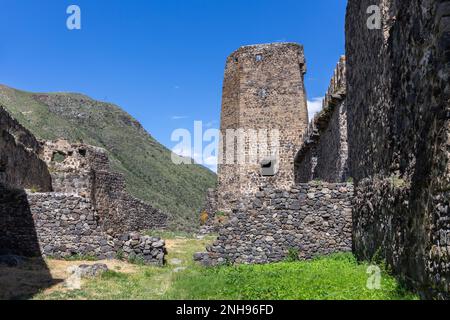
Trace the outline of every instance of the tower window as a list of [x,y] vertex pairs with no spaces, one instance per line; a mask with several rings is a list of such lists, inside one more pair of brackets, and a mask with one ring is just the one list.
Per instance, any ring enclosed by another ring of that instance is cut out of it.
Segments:
[[54,153],[53,151],[52,160],[50,161],[54,162],[61,163],[65,161],[66,157],[67,156],[63,153],[58,151],[55,151]]
[[262,55],[258,54],[258,56],[257,54],[255,58],[256,62],[259,62],[263,60],[263,59]]
[[263,159],[260,164],[261,164],[261,175],[265,177],[275,176],[278,170],[277,169],[277,161],[275,158],[271,157],[269,158]]

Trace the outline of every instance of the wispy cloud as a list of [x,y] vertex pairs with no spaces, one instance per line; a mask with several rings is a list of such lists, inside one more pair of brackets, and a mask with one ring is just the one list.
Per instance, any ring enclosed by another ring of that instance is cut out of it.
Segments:
[[324,97],[317,97],[307,101],[308,111],[309,120],[311,121],[317,113],[318,113],[322,110],[323,102]]
[[187,116],[181,116],[175,115],[177,116],[172,116],[171,119],[174,120],[178,120],[190,118]]

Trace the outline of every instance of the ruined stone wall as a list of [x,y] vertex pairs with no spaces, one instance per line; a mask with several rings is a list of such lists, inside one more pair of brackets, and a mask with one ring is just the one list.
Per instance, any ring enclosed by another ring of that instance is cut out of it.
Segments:
[[55,141],[43,141],[40,156],[47,164],[50,169],[52,178],[52,184],[54,192],[77,194],[83,197],[90,198],[92,191],[92,179],[93,171],[98,170],[110,170],[108,157],[105,150],[92,146],[81,144],[72,144],[65,140],[59,140]]
[[[167,215],[128,194],[126,190],[123,176],[110,171],[108,156],[103,149],[82,144],[71,144],[65,140],[51,141],[39,141],[8,114],[4,109],[0,107],[0,254],[12,254],[28,256],[38,256],[67,257],[75,255],[88,255],[101,259],[114,257],[122,252],[124,258],[138,258],[147,263],[163,264],[165,252],[164,242],[159,239],[128,232],[166,227]],[[28,194],[23,189],[29,189]]]
[[36,152],[40,150],[40,145],[31,133],[21,127],[15,119],[13,119],[0,105],[0,182],[14,188],[16,187],[31,188],[43,191],[47,191],[51,190],[51,177],[44,162],[38,157]]
[[298,152],[295,159],[295,164],[296,182],[301,183],[305,183],[314,180],[320,180],[328,182],[344,182],[348,177],[348,168],[347,164],[348,158],[347,127],[347,107],[345,101],[346,90],[345,63],[345,57],[342,56],[336,68],[323,103],[323,109],[311,122],[303,138],[304,143]]
[[[450,219],[449,215],[450,183],[449,145],[450,53],[450,0],[409,1],[397,0],[350,0],[348,4],[346,27],[346,44],[348,89],[346,102],[348,107],[350,166],[351,173],[355,181],[356,200],[353,215],[353,242],[355,254],[364,259],[373,257],[377,252],[386,259],[396,273],[408,284],[415,288],[426,298],[450,298]],[[382,29],[368,30],[366,8],[374,4],[382,8]]]
[[[221,131],[224,136],[220,146],[225,164],[219,164],[218,173],[218,206],[220,211],[229,212],[240,197],[257,192],[260,183],[269,182],[279,187],[292,185],[294,178],[293,161],[295,153],[301,145],[301,135],[306,129],[308,121],[305,92],[303,78],[306,71],[303,48],[297,44],[287,43],[275,43],[277,44],[259,45],[242,47],[231,55],[227,60],[223,92]],[[278,156],[277,163],[278,171],[275,177],[261,177],[261,161],[265,156]],[[250,134],[243,140],[244,150],[237,150],[237,144],[239,140],[229,136],[226,129],[241,129]],[[271,142],[270,130],[278,130],[280,135],[274,138],[279,141],[279,148],[270,148]],[[263,152],[257,148],[262,136],[267,140],[268,148]],[[247,130],[268,130],[260,132],[259,142],[255,143],[251,138],[257,138],[255,133]],[[235,159],[230,159],[225,156],[233,148],[235,152]],[[252,155],[256,156],[256,161],[249,161]]]
[[132,196],[125,191],[125,181],[123,175],[105,171],[95,171],[93,178],[93,192],[92,197],[95,207],[99,213],[103,227],[109,234],[120,234],[125,232],[140,231],[144,231],[154,229],[162,229],[166,227],[168,218],[167,214]]
[[90,200],[94,208],[98,213],[104,230],[112,235],[122,234],[126,232],[142,231],[167,227],[167,215],[148,204],[133,197],[126,190],[126,185],[123,175],[111,171],[106,151],[100,148],[82,144],[72,144],[64,140],[44,142],[41,155],[51,169],[53,188],[56,192],[74,194]]
[[232,215],[228,223],[223,226],[220,230],[218,239],[207,249],[207,253],[196,254],[195,258],[205,264],[213,265],[227,262],[236,263],[263,263],[281,261],[287,257],[290,249],[298,250],[299,258],[306,259],[337,252],[346,252],[351,251],[352,222],[351,217],[351,201],[353,194],[353,184],[334,184],[313,182],[309,184],[300,184],[287,189],[277,189],[270,185],[264,185],[259,192],[242,200],[239,206]]
[[0,106],[0,131],[6,131],[10,133],[14,138],[16,142],[22,144],[24,147],[34,151],[35,153],[39,153],[41,149],[40,143],[34,136],[34,135],[25,128],[4,109],[3,106]]
[[36,230],[43,255],[53,257],[67,257],[75,255],[85,255],[94,256],[102,259],[111,258],[115,258],[117,249],[120,247],[120,243],[115,243],[114,238],[106,235],[99,223],[99,218],[92,205],[90,200],[76,195],[59,193],[30,193],[27,197],[31,212],[35,222]]
[[95,257],[99,259],[123,258],[128,259],[141,259],[145,263],[162,265],[164,263],[165,243],[159,238],[144,236],[137,233],[110,236],[104,230],[98,214],[94,209],[89,199],[72,194],[56,193],[27,193],[22,190],[13,190],[0,185],[0,246],[0,254],[10,254],[26,256],[41,256],[61,258],[77,255]]
[[124,258],[130,261],[141,262],[148,264],[155,264],[161,266],[165,263],[165,253],[166,255],[165,241],[159,238],[140,234],[135,232],[132,232],[121,237],[123,244],[120,253]]

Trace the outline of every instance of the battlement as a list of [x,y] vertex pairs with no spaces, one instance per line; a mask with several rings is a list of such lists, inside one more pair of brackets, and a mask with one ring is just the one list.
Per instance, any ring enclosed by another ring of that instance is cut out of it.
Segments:
[[342,56],[339,61],[336,67],[328,89],[323,102],[323,108],[312,120],[302,138],[304,142],[297,154],[295,158],[296,183],[306,183],[313,180],[321,180],[329,182],[344,182],[348,177],[348,164],[347,121],[347,107],[345,102],[346,92],[346,63],[345,56]]

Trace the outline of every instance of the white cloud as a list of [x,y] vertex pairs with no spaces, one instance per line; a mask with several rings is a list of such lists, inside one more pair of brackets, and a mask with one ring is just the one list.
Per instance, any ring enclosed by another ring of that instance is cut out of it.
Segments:
[[173,120],[177,120],[186,119],[189,117],[187,116],[172,116],[171,119]]
[[323,102],[324,97],[317,97],[307,101],[308,111],[309,121],[311,121],[317,113],[318,113],[322,110]]

